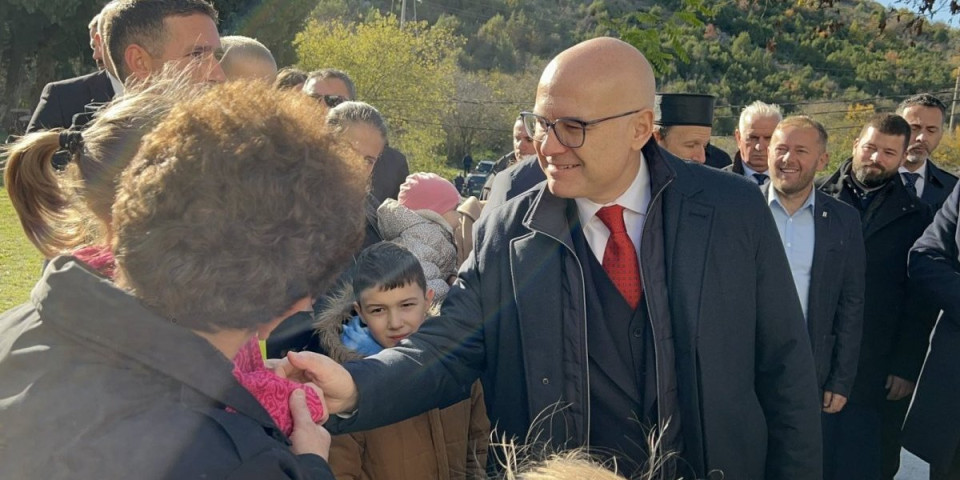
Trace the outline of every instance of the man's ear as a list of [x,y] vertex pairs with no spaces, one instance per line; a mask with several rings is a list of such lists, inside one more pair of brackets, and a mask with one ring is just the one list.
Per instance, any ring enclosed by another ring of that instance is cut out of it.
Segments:
[[433,301],[435,297],[435,292],[432,288],[428,288],[426,292],[425,298],[426,298],[428,304],[432,304]]
[[[141,80],[146,78],[154,69],[154,59],[144,48],[136,44],[129,44],[124,53],[122,65],[117,66],[118,73],[125,74]],[[122,78],[119,80],[126,80]]]
[[821,171],[826,168],[826,167],[829,162],[829,152],[824,151],[821,155],[818,161],[816,171]]
[[737,143],[739,149],[739,145],[741,141],[741,135],[739,131],[739,129],[735,129],[734,134],[735,140]]
[[640,150],[649,140],[654,133],[654,113],[652,109],[647,108],[642,110],[636,114],[636,118],[633,124],[634,131],[631,143],[635,150]]

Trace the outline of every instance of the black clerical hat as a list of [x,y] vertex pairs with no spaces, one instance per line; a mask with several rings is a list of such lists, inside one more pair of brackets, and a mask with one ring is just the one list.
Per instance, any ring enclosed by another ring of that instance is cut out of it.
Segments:
[[663,126],[686,125],[712,126],[715,100],[715,96],[703,94],[673,93],[656,94],[655,117],[655,124]]

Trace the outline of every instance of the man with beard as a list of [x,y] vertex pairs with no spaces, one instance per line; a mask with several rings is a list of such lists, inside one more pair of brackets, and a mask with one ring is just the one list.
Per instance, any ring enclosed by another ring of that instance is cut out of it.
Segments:
[[765,103],[761,101],[755,101],[744,109],[741,113],[738,126],[734,133],[738,148],[732,164],[722,170],[741,175],[762,186],[769,181],[767,160],[768,148],[772,134],[782,116],[779,106]]
[[897,469],[893,459],[899,457],[899,430],[927,348],[927,339],[935,314],[920,303],[915,295],[907,289],[907,254],[914,241],[921,235],[931,219],[929,207],[908,192],[896,176],[911,137],[910,125],[901,117],[893,114],[880,114],[871,119],[863,128],[853,147],[852,156],[821,187],[822,191],[852,206],[860,212],[866,255],[866,280],[862,338],[857,373],[847,406],[825,425],[824,434],[835,440],[837,458],[842,459],[836,470],[828,472],[825,478],[859,478],[868,479],[891,478]]
[[[823,428],[826,433],[835,424],[834,417],[843,410],[852,389],[857,370],[863,319],[865,254],[859,216],[854,208],[814,188],[814,176],[828,164],[829,155],[826,150],[828,134],[821,124],[807,116],[793,116],[781,121],[772,135],[769,152],[770,183],[761,187],[778,227],[804,314],[813,349],[818,383],[821,391]],[[826,434],[824,438],[824,470],[829,478],[834,478],[837,467],[844,460],[837,457],[837,436]]]
[[910,124],[912,131],[910,144],[907,150],[905,160],[899,170],[902,181],[909,191],[931,206],[934,212],[938,210],[957,183],[957,177],[939,168],[933,163],[931,156],[942,139],[946,109],[946,105],[938,98],[929,94],[918,94],[903,101],[899,106],[897,112]]

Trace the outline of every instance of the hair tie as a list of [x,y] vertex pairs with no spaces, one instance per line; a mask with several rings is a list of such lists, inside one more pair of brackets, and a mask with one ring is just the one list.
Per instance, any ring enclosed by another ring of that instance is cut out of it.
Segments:
[[72,154],[76,154],[82,152],[83,148],[83,141],[82,132],[74,130],[64,130],[59,133],[59,142],[60,148],[69,152]]

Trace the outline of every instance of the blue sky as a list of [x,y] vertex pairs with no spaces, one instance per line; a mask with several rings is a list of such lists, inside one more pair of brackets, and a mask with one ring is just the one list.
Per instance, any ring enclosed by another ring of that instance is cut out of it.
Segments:
[[[942,21],[950,23],[955,26],[960,25],[960,14],[954,18],[950,15],[949,8],[949,0],[937,0],[937,7],[940,7],[938,13],[933,17],[933,21]],[[917,0],[912,0],[904,1],[898,0],[876,0],[880,3],[886,6],[896,8],[908,8],[915,11]]]

